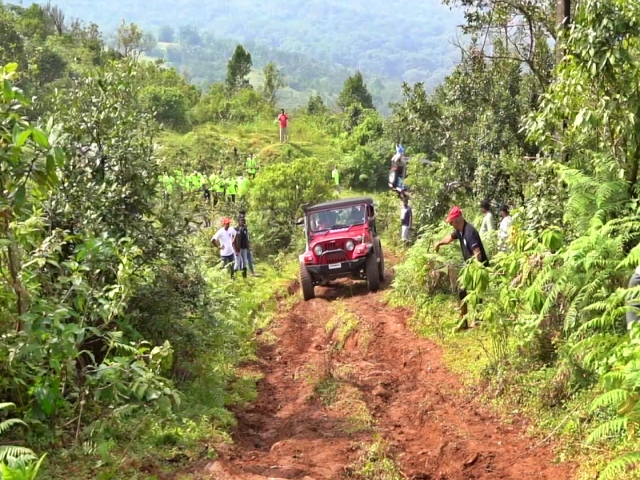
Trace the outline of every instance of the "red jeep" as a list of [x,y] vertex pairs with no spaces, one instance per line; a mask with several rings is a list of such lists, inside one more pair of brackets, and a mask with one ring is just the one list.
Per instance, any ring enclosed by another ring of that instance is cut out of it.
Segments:
[[378,290],[384,278],[384,260],[381,242],[377,234],[373,199],[368,197],[342,199],[303,207],[305,215],[298,223],[304,224],[306,243],[306,252],[299,257],[300,271],[300,282],[304,301],[314,298],[314,285],[326,285],[330,280],[345,277],[362,278],[366,279],[369,291],[373,292]]

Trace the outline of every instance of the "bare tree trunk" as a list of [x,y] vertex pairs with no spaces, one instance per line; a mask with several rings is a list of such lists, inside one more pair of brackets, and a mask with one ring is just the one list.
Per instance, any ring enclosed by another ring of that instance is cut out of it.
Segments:
[[[566,33],[571,20],[571,0],[557,0],[557,23],[558,33],[556,37],[558,40],[556,47],[557,64],[559,65],[563,60],[566,54],[566,49],[565,45],[566,39]],[[565,150],[562,154],[562,161],[566,164],[569,160],[569,154]],[[563,119],[562,128],[563,133],[567,131],[568,125],[567,119]]]

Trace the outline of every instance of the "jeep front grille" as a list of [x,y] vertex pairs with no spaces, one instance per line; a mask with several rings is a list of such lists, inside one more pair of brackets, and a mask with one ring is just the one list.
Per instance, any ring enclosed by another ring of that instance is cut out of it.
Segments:
[[348,260],[346,253],[342,250],[333,250],[325,252],[322,258],[322,263],[331,264],[344,262]]

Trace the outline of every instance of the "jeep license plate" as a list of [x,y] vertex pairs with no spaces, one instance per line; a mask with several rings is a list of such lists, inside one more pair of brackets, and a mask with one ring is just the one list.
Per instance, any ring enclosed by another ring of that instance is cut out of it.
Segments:
[[341,263],[336,263],[334,264],[329,264],[328,267],[330,269],[339,269],[341,267]]

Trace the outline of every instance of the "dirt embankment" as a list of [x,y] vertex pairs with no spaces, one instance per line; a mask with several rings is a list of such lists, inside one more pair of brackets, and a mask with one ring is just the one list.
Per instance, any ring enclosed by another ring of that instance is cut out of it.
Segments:
[[460,381],[444,367],[439,348],[427,340],[416,338],[407,327],[410,312],[385,306],[382,292],[370,295],[363,284],[345,280],[330,288],[316,288],[316,300],[299,303],[278,318],[272,330],[277,341],[261,345],[258,363],[247,367],[260,370],[265,377],[259,382],[259,399],[249,407],[237,412],[239,424],[234,434],[234,446],[221,449],[219,459],[195,471],[193,477],[230,480],[302,479],[307,480],[355,478],[436,480],[503,479],[521,480],[534,479],[563,480],[572,478],[573,465],[555,463],[551,444],[539,445],[523,435],[525,426],[520,419],[508,425],[486,408],[461,393]]

